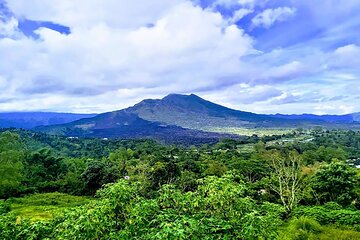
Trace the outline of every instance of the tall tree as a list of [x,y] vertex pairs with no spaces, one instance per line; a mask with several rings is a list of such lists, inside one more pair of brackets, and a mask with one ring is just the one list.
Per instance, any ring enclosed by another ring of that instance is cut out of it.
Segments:
[[128,168],[129,162],[133,157],[134,152],[130,149],[128,149],[122,148],[114,152],[110,153],[109,158],[110,162],[115,166],[119,169],[118,170],[123,177],[128,174]]
[[344,162],[336,160],[321,167],[315,174],[314,178],[312,182],[312,187],[321,203],[332,201],[334,201],[344,205],[348,205],[354,200],[356,199],[356,187],[359,185],[360,181],[359,177],[354,169]]
[[272,169],[270,186],[272,190],[276,192],[279,196],[282,203],[287,213],[290,214],[295,206],[299,201],[301,196],[302,182],[303,178],[301,172],[302,165],[302,161],[301,157],[297,152],[293,151],[285,156],[278,151],[271,151],[267,153],[267,155]]
[[23,168],[24,148],[25,148],[21,141],[19,135],[9,132],[5,132],[0,135],[0,198],[5,198],[10,196],[15,193],[18,189],[20,185],[21,181],[23,177],[22,172]]

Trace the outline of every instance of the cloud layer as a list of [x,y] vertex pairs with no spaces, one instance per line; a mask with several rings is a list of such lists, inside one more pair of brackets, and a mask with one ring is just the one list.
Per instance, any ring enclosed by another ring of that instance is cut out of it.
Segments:
[[[342,113],[360,110],[359,104],[355,104],[359,94],[354,90],[358,86],[360,73],[360,39],[349,34],[349,30],[358,27],[360,23],[359,16],[350,20],[344,15],[355,14],[360,4],[350,0],[346,1],[346,6],[338,7],[333,0],[323,0],[326,6],[321,12],[311,5],[310,0],[299,3],[283,1],[228,0],[206,1],[172,0],[131,1],[119,0],[102,1],[98,0],[56,0],[52,1],[32,0],[8,0],[0,9],[0,54],[4,59],[0,67],[0,88],[3,93],[0,98],[0,111],[45,110],[49,111],[98,112],[114,110],[129,106],[144,98],[161,97],[169,93],[195,93],[231,107],[243,110],[271,113],[279,112],[290,113],[310,112],[317,113]],[[26,21],[36,22],[38,26],[31,35],[20,23]],[[288,35],[296,26],[299,36],[294,40]],[[65,26],[71,30],[67,33],[58,30],[55,26]],[[310,34],[304,19],[314,25]],[[335,22],[334,13],[342,22]],[[55,23],[50,27],[45,22]]]

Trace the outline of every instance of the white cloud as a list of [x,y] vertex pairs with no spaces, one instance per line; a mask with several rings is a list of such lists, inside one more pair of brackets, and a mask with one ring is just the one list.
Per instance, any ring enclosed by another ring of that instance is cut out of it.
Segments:
[[360,47],[354,44],[349,44],[351,45],[347,45],[337,48],[334,52],[334,53],[331,57],[330,65],[337,67],[360,67]]
[[0,20],[0,37],[16,38],[21,36],[21,34],[18,30],[18,22],[16,18],[13,17],[7,20],[1,20],[1,17]]
[[246,84],[237,84],[227,88],[212,92],[204,93],[204,97],[212,100],[215,102],[220,102],[228,106],[236,108],[240,104],[252,104],[260,102],[265,102],[271,99],[282,95],[282,91],[276,88],[269,85],[265,85],[253,86]]
[[323,104],[319,104],[314,107],[315,113],[319,115],[324,115],[330,112],[336,112],[339,114],[346,114],[353,113],[354,111],[354,106],[348,105],[338,104],[340,105],[330,105],[326,103],[321,103]]
[[99,24],[104,24],[116,28],[132,28],[140,27],[155,21],[169,9],[180,3],[186,2],[186,0],[153,0],[149,1],[135,0],[130,1],[126,0],[106,0],[106,2],[99,0],[54,0],[50,1],[42,0],[11,0],[7,2],[10,9],[14,12],[17,17],[25,17],[29,19],[43,21],[45,20],[59,23],[72,28],[87,28]]
[[334,53],[336,54],[334,55],[343,56],[351,57],[358,56],[360,53],[360,47],[359,47],[354,44],[349,44],[351,45],[347,45],[337,48]]
[[286,20],[292,16],[296,13],[296,9],[295,8],[283,7],[278,7],[280,8],[271,9],[267,9],[260,13],[255,16],[252,20],[252,24],[255,28],[256,27],[262,26],[266,28],[269,28],[277,22],[281,22]]
[[304,64],[298,61],[292,61],[292,62],[284,64],[279,66],[269,67],[268,70],[261,74],[262,76],[259,78],[265,80],[267,79],[271,81],[278,80],[276,79],[290,80],[305,72],[305,68]]
[[233,14],[233,15],[229,20],[230,23],[235,23],[242,19],[247,15],[253,12],[255,10],[244,8],[240,8],[240,9],[235,11]]
[[215,0],[212,5],[212,7],[216,7],[220,6],[222,7],[229,8],[239,6],[244,6],[253,8],[254,6],[259,5],[264,5],[269,0]]
[[[218,13],[203,9],[187,1],[174,1],[157,16],[148,16],[154,22],[150,28],[140,24],[130,24],[125,27],[121,24],[129,20],[129,16],[115,15],[119,19],[109,19],[99,13],[93,13],[113,10],[115,0],[106,4],[101,1],[91,1],[92,11],[86,6],[86,10],[80,9],[82,1],[61,1],[58,8],[48,6],[52,15],[48,16],[41,11],[41,1],[35,1],[33,8],[23,1],[14,1],[8,5],[15,8],[15,15],[36,19],[50,20],[73,27],[68,36],[47,28],[37,29],[38,40],[25,37],[18,39],[0,38],[0,55],[8,57],[9,61],[0,66],[0,75],[10,82],[9,95],[18,98],[18,102],[23,102],[25,98],[45,98],[50,94],[58,96],[57,100],[64,103],[73,98],[97,98],[96,96],[109,96],[109,93],[122,94],[121,89],[133,89],[148,88],[147,95],[158,95],[160,90],[153,87],[161,86],[169,92],[189,92],[197,88],[209,87],[218,84],[219,78],[229,75],[234,75],[242,71],[240,59],[252,51],[252,39],[236,26],[230,24]],[[21,106],[30,109],[39,107],[35,100]],[[8,109],[9,105],[0,103],[0,110]],[[128,5],[131,9],[137,7],[139,1]],[[127,12],[118,5],[118,12]],[[115,97],[110,97],[116,107]],[[15,106],[16,101],[9,106]],[[29,103],[35,103],[30,108]],[[24,7],[20,2],[29,7]]]
[[[189,0],[162,0],[142,1],[110,0],[106,1],[96,0],[12,0],[7,2],[14,17],[0,23],[0,30],[3,34],[0,38],[0,54],[5,60],[0,65],[0,89],[3,90],[0,100],[0,111],[35,110],[86,112],[101,112],[124,108],[145,98],[158,98],[172,92],[185,93],[196,93],[209,99],[238,109],[259,112],[282,112],[286,113],[315,111],[315,107],[330,104],[335,109],[328,109],[329,113],[334,113],[354,103],[358,87],[359,46],[354,43],[334,49],[324,50],[313,42],[288,47],[259,51],[253,47],[258,45],[258,40],[247,34],[241,27],[234,24],[248,14],[259,11],[266,1],[244,0],[220,0],[215,2],[223,7],[237,9],[229,16],[222,16],[213,5],[205,10]],[[295,8],[301,8],[303,3],[308,8],[313,3],[300,1],[291,7],[268,9],[258,14],[253,20],[252,24],[269,28],[274,24],[295,15]],[[18,21],[23,18],[53,22],[71,27],[71,33],[66,35],[44,27],[37,30],[40,39],[27,38],[18,30]],[[327,27],[316,14],[317,10],[311,9],[313,15],[322,28]],[[341,99],[341,95],[351,94],[347,99]],[[273,29],[257,29],[266,33]]]

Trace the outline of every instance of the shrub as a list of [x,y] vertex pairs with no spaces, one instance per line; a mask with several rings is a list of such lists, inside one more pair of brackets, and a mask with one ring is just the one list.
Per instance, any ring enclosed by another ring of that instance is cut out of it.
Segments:
[[305,217],[299,217],[301,218],[296,218],[290,221],[284,229],[280,232],[278,240],[287,240],[335,240],[333,239],[340,240],[355,240],[360,239],[360,233],[352,230],[340,229],[333,226],[322,226],[315,220],[311,218]]
[[299,217],[301,218],[296,218],[290,221],[287,227],[282,231],[280,235],[280,239],[289,240],[298,240],[315,239],[315,236],[323,231],[323,229],[319,223],[315,220],[310,218],[304,217]]
[[338,204],[334,203],[329,203],[322,206],[301,207],[296,209],[293,214],[294,217],[306,216],[312,218],[316,220],[323,225],[330,224],[334,224],[339,226],[344,225],[351,227],[356,230],[360,230],[360,211],[358,210],[347,209],[341,208]]
[[10,212],[11,208],[9,202],[2,200],[0,200],[0,216],[1,214],[5,214],[9,212]]

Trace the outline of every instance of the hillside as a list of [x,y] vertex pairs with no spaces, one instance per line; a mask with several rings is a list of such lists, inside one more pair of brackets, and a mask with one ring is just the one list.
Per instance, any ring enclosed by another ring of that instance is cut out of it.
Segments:
[[[339,127],[334,125],[335,122],[331,122],[321,116],[311,118],[303,117],[289,117],[286,115],[271,115],[259,114],[231,109],[211,102],[203,99],[193,94],[189,95],[171,94],[161,99],[151,99],[145,100],[123,111],[136,114],[143,119],[150,121],[156,121],[179,126],[186,128],[208,130],[216,128],[289,128],[320,126]],[[351,121],[341,122],[339,124],[348,123]]]
[[227,108],[217,104],[207,101],[193,94],[189,95],[170,94],[162,99],[151,100],[151,99],[142,101],[134,106],[126,109],[124,111],[136,114],[140,117],[149,121],[157,121],[169,124],[171,124],[187,128],[202,129],[208,127],[224,127],[231,126],[235,127],[246,126],[255,126],[255,123],[265,123],[272,120],[277,122],[277,119],[263,115],[256,114],[248,112],[239,111]]
[[235,137],[231,135],[211,133],[212,131],[225,132],[231,132],[227,129],[236,128],[306,128],[318,126],[333,128],[348,128],[359,127],[360,125],[354,121],[351,121],[349,116],[339,116],[334,117],[310,115],[270,115],[258,114],[231,109],[211,102],[203,99],[193,94],[189,95],[170,94],[162,99],[147,99],[129,108],[117,111],[105,113],[89,118],[82,119],[68,123],[35,128],[37,130],[54,134],[59,134],[69,136],[97,137],[110,138],[153,138],[173,142],[174,140],[179,141],[204,142],[211,142],[223,137]]
[[89,137],[112,138],[122,138],[126,139],[133,138],[150,138],[160,140],[171,143],[184,144],[198,144],[215,142],[222,138],[239,138],[234,135],[226,134],[213,133],[190,129],[188,129],[173,125],[168,125],[158,122],[148,121],[141,118],[135,114],[124,111],[116,111],[97,115],[92,118],[81,119],[70,123],[50,126],[46,126],[35,128],[36,130],[53,134],[57,134],[72,137]]

